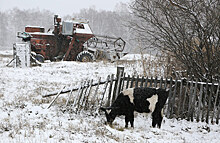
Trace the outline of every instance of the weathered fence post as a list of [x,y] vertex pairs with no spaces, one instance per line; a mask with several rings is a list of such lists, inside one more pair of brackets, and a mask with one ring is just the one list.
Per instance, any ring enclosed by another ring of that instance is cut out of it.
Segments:
[[193,115],[195,107],[195,103],[197,95],[196,92],[197,91],[198,79],[196,79],[196,81],[193,94],[192,98],[192,102],[191,111],[190,110],[191,114],[190,112],[191,120],[192,122],[193,120]]
[[204,121],[205,113],[206,100],[205,100],[207,96],[208,92],[208,80],[207,78],[205,89],[204,99],[203,102],[204,102],[203,107],[204,109],[202,111],[202,116],[201,121],[203,122]]
[[167,113],[168,114],[166,114],[169,119],[171,114],[170,111],[171,111],[170,108],[171,104],[172,92],[172,84],[173,80],[172,82],[172,77],[170,77],[170,84],[169,89],[170,87],[169,94],[167,101],[168,99]]
[[[111,99],[115,100],[116,99],[116,95],[119,94],[115,92],[117,92],[117,87],[120,89],[121,89],[121,81],[119,81],[119,78],[122,78],[118,76],[120,76],[121,70],[122,72],[121,76],[122,74],[123,76],[124,71],[124,67],[117,67],[117,71],[115,85],[113,93],[113,98]],[[118,90],[119,93],[121,91],[119,90]]]
[[209,117],[211,105],[212,96],[214,88],[214,82],[212,82],[211,88],[211,92],[209,93],[208,102],[207,114],[206,119],[206,123],[209,123]]
[[201,107],[202,98],[203,90],[203,84],[201,84],[200,87],[199,102],[198,108],[196,121],[199,122],[200,118],[199,120],[200,117]]
[[[174,112],[172,111],[174,110],[173,107],[174,109],[176,95],[177,89],[177,84],[178,80],[176,77],[175,82],[174,89],[172,98],[171,102],[170,113],[170,117],[173,117]],[[172,87],[171,86],[171,88],[172,88]]]
[[177,118],[179,118],[179,116],[180,114],[179,115],[180,111],[181,105],[180,107],[183,97],[182,99],[183,95],[182,97],[183,89],[183,79],[182,77],[180,84],[180,93],[178,99],[179,100],[178,105],[177,114]]
[[187,78],[185,89],[184,91],[185,91],[183,98],[182,107],[181,105],[182,109],[181,112],[182,110],[181,119],[185,118],[184,117],[184,114],[185,106],[187,95],[187,91],[189,84],[189,78]]
[[110,78],[110,83],[108,96],[107,103],[106,102],[106,107],[109,107],[112,103],[111,99],[112,101],[112,95],[111,97],[112,93],[112,88],[114,76],[114,74],[112,74]]
[[[216,111],[216,107],[217,103],[219,90],[220,86],[220,81],[219,81],[216,93],[216,95],[215,99],[213,112],[211,121],[212,125],[214,122],[213,119],[214,121],[214,116]],[[220,104],[220,103],[219,102],[219,104]]]

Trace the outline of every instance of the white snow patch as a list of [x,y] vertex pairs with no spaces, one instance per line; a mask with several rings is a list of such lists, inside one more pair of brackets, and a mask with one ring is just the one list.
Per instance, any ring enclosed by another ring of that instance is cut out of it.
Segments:
[[[138,142],[159,142],[196,143],[207,142],[214,143],[218,143],[220,139],[220,126],[218,125],[207,124],[202,122],[197,123],[184,120],[177,121],[179,120],[163,118],[163,120],[161,129],[151,127],[152,119],[139,114],[135,115],[134,128],[124,129],[125,124],[124,117],[117,117],[113,124],[113,128],[104,124],[106,120],[104,113],[98,117],[90,116],[86,111],[78,115],[68,112],[62,112],[60,104],[55,104],[50,109],[46,109],[53,98],[41,98],[45,93],[59,90],[65,85],[68,87],[76,85],[82,80],[91,79],[98,80],[99,76],[105,79],[107,75],[116,73],[117,64],[101,62],[95,63],[63,62],[46,62],[41,67],[23,68],[25,69],[18,68],[6,67],[7,62],[11,60],[9,56],[1,56],[1,54],[7,55],[7,52],[1,52],[0,57],[0,115],[0,138],[1,142],[96,142],[101,143],[106,142],[110,143],[123,142],[129,143]],[[133,74],[132,65],[125,65],[125,71],[129,74]],[[136,72],[141,74],[141,68],[136,67]],[[59,98],[67,98],[66,94],[59,96]],[[62,104],[62,108],[66,105]]]

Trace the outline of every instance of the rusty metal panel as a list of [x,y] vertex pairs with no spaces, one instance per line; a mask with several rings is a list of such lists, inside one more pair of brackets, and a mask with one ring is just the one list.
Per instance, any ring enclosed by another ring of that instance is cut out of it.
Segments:
[[26,26],[25,28],[25,32],[37,32],[44,33],[45,31],[44,27],[32,26]]

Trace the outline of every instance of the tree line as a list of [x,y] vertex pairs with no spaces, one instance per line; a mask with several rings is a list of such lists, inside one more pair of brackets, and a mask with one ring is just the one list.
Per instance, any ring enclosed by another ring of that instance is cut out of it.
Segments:
[[[94,34],[97,34],[107,36],[122,37],[127,43],[127,51],[130,51],[131,46],[129,46],[129,40],[131,39],[131,35],[124,19],[128,18],[129,14],[128,9],[126,4],[120,3],[115,11],[107,11],[103,10],[99,11],[93,8],[82,9],[79,13],[75,13],[61,17],[63,21],[64,20],[69,20],[73,18],[83,18],[88,20],[91,28]],[[0,26],[0,48],[7,47],[12,47],[12,43],[13,43],[19,40],[16,36],[17,31],[24,31],[25,26],[29,25],[36,26],[41,26],[45,28],[45,31],[50,28],[53,28],[53,17],[56,14],[48,10],[30,9],[26,10],[22,10],[17,8],[14,8],[5,12],[0,12],[0,19],[1,17]]]

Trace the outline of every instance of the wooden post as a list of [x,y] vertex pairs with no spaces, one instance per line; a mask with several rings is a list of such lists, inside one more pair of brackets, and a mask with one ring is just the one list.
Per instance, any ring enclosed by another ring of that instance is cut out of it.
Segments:
[[167,76],[164,84],[164,87],[166,90],[167,86],[168,79]]
[[140,87],[143,87],[144,81],[145,81],[144,76],[142,76]]
[[106,107],[108,107],[112,104],[111,101],[112,97],[111,99],[112,95],[111,97],[112,93],[111,95],[112,91],[112,88],[114,76],[114,74],[111,75],[111,76],[109,90],[108,97],[106,105]]
[[183,119],[185,110],[185,106],[187,93],[188,89],[187,91],[189,84],[189,78],[187,78],[186,86],[185,87],[185,91],[184,89],[185,92],[183,97],[182,110],[181,119]]
[[[119,81],[119,77],[120,79],[122,78],[118,76],[121,76],[119,74],[121,73],[122,76],[124,72],[124,67],[117,67],[117,71],[116,78],[117,78],[115,82],[115,85],[113,93],[113,100],[117,99],[116,98],[116,93],[118,96],[119,91],[120,93],[121,85],[121,81]],[[117,88],[119,88],[118,91],[118,93],[115,92],[117,92]],[[121,72],[122,70],[122,74]]]
[[162,88],[163,81],[163,77],[161,77],[159,87]]
[[157,75],[154,80],[154,87],[157,88]]
[[[214,120],[214,116],[216,111],[216,108],[218,97],[220,85],[220,80],[217,87],[217,89],[215,99],[213,111],[211,122],[213,125],[214,121],[212,120]],[[219,102],[219,104],[220,104],[220,103]]]
[[200,87],[199,102],[198,108],[196,121],[199,122],[200,121],[199,117],[200,119],[201,107],[202,98],[203,90],[203,84],[201,84]]
[[149,87],[152,87],[153,77],[151,75],[150,83]]
[[195,105],[195,103],[197,95],[196,90],[197,92],[198,79],[196,79],[196,83],[194,89],[193,96],[192,97],[192,101],[191,112],[190,110],[191,114],[190,112],[191,117],[191,121],[193,121],[193,116]]
[[110,76],[108,75],[106,82],[104,87],[103,92],[101,96],[102,96],[100,102],[99,103],[99,107],[101,107],[103,103],[103,101],[106,91],[108,84]]
[[179,116],[181,105],[180,107],[182,100],[183,102],[182,98],[183,100],[183,94],[182,96],[183,92],[182,94],[183,88],[183,79],[181,79],[180,86],[180,93],[178,99],[179,101],[177,107],[178,107],[177,112],[177,118],[179,118]]
[[133,74],[131,81],[130,88],[133,88],[134,79],[134,75]]
[[211,92],[209,94],[208,103],[207,114],[206,119],[206,123],[209,123],[209,117],[211,105],[212,95],[214,88],[213,90],[214,86],[214,82],[213,80],[211,87]]
[[116,97],[117,99],[119,92],[120,94],[121,82],[121,77],[123,73],[123,71],[120,71],[119,77],[116,90],[116,94],[114,100],[116,100]]
[[217,125],[219,122],[220,110],[220,104],[219,102],[217,114],[216,123]]
[[208,92],[208,79],[206,82],[205,92],[204,97],[204,101],[203,99],[204,102],[203,107],[204,109],[202,111],[202,116],[201,120],[203,123],[205,114],[206,104],[206,98],[208,95],[207,96]]
[[178,79],[176,77],[174,88],[174,90],[171,102],[172,102],[170,108],[170,116],[172,119],[173,115],[172,117],[173,113],[173,110],[175,102],[176,95],[177,87],[177,83]]
[[124,90],[125,80],[125,75],[127,74],[124,73],[122,78],[122,82],[120,91],[123,91]]
[[192,104],[191,106],[192,102],[193,90],[193,81],[190,81],[190,91],[189,96],[188,109],[187,119],[189,122],[190,118],[190,112],[191,108]]
[[138,81],[139,83],[138,79],[139,81],[139,76],[138,74],[136,80],[135,84],[135,88],[139,87],[138,86]]
[[149,86],[148,85],[148,77],[146,77],[144,88],[145,87]]
[[168,119],[170,116],[170,108],[171,104],[172,92],[172,77],[170,77],[170,87],[168,88],[170,88],[169,92],[168,101],[167,114]]
[[126,86],[126,89],[129,87],[130,75],[128,75]]

